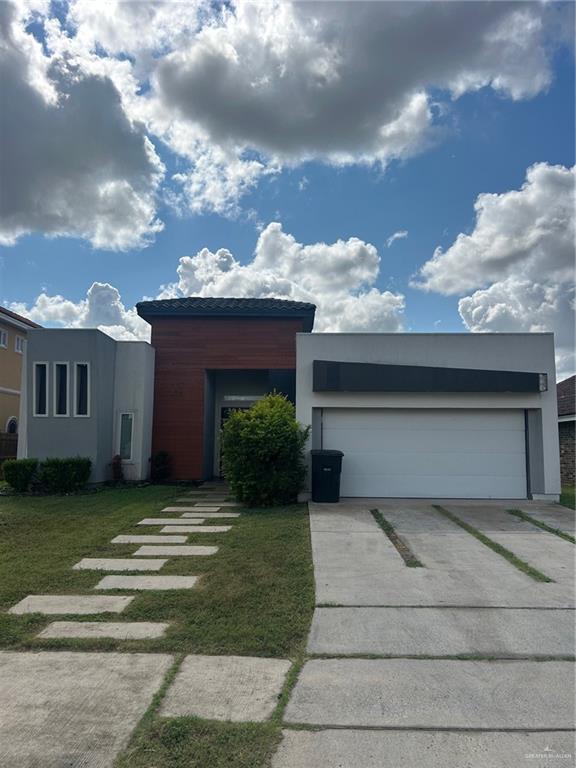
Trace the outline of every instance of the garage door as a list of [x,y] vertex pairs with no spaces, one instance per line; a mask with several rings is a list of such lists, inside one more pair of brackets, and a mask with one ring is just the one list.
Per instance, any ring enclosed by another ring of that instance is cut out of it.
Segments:
[[322,417],[322,448],[344,451],[340,495],[350,497],[525,498],[527,494],[524,421],[524,413],[520,410],[489,410],[351,409],[324,409]]

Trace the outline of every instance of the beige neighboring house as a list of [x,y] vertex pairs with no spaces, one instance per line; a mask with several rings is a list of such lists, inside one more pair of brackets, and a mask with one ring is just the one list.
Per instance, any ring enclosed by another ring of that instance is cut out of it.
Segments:
[[3,307],[0,307],[0,461],[16,455],[19,420],[22,368],[25,352],[28,331],[34,328],[40,328],[38,324]]

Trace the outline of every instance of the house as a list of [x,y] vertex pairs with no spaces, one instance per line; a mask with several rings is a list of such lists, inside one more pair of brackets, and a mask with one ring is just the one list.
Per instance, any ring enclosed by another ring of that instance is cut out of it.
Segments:
[[560,463],[562,486],[575,486],[575,465],[576,461],[575,448],[576,397],[576,375],[557,383],[558,416],[559,442],[560,448]]
[[78,454],[98,456],[93,479],[101,480],[113,453],[121,453],[135,479],[146,477],[149,452],[167,451],[171,458],[173,479],[202,480],[221,475],[219,431],[231,409],[246,408],[270,391],[282,392],[296,403],[297,419],[311,427],[310,448],[335,448],[343,450],[342,495],[359,497],[522,498],[558,499],[560,487],[553,334],[312,334],[315,310],[312,304],[274,299],[191,298],[139,302],[137,311],[151,326],[151,343],[114,341],[97,331],[39,330],[30,333],[27,379],[26,445],[21,455],[37,456]]
[[43,329],[30,331],[26,353],[26,375],[23,381],[25,395],[21,412],[22,433],[18,448],[18,456],[36,458],[78,456],[90,457],[92,461],[92,482],[102,482],[110,478],[110,466],[113,456],[118,454],[122,457],[125,478],[137,481],[148,476],[151,447],[151,424],[153,400],[154,350],[147,342],[117,341],[96,329]]
[[7,458],[16,456],[17,437],[19,429],[19,418],[22,368],[22,364],[28,331],[33,328],[40,328],[37,324],[3,307],[0,307],[0,461]]

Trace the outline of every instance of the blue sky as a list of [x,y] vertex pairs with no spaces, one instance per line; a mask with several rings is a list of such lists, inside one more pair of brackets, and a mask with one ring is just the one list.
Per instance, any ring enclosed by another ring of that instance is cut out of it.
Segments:
[[[430,49],[409,79],[381,88],[380,81],[408,63],[392,44],[388,59],[375,56],[361,80],[374,97],[356,100],[354,87],[345,91],[347,74],[353,85],[366,31],[359,22],[346,42],[347,20],[331,2],[321,6],[314,30],[332,23],[338,32],[320,57],[324,37],[293,59],[277,50],[282,31],[272,40],[258,37],[258,19],[231,5],[232,21],[201,5],[181,19],[169,3],[150,2],[158,37],[141,41],[128,18],[111,25],[85,1],[59,5],[57,31],[46,34],[55,8],[38,1],[27,7],[20,4],[8,22],[16,62],[28,62],[28,79],[15,85],[18,94],[40,77],[71,102],[82,85],[73,116],[61,125],[54,117],[55,103],[23,98],[22,117],[47,135],[42,147],[12,146],[31,134],[14,120],[3,133],[2,156],[32,157],[34,163],[20,169],[43,192],[38,201],[19,177],[15,205],[3,212],[5,237],[0,260],[0,301],[48,325],[98,325],[120,338],[146,334],[129,311],[140,298],[186,294],[274,295],[319,301],[321,330],[492,331],[555,330],[560,348],[560,372],[572,372],[573,175],[574,155],[574,56],[567,39],[568,14],[558,26],[535,4],[528,4],[528,15],[512,26],[509,18],[520,6],[480,16],[486,32],[466,45],[477,52],[472,63],[456,44],[434,78],[427,73],[444,53],[446,28],[417,11],[400,21],[394,3],[371,4],[385,44],[389,27],[431,38]],[[197,72],[200,53],[210,62],[232,45],[247,77],[263,91],[255,107],[250,89],[243,104],[243,81],[219,84]],[[322,143],[336,119],[300,96],[321,69],[321,86],[338,105],[336,139]],[[282,59],[300,91],[286,91],[297,104],[282,120],[293,129],[277,126],[273,113],[284,110],[283,81],[269,72]],[[139,197],[124,198],[121,184],[113,207],[93,200],[95,178],[105,184],[107,171],[114,185],[124,181]],[[356,127],[402,120],[402,140],[387,142]],[[417,94],[426,93],[428,112],[424,127],[405,105]],[[84,79],[81,85],[49,67],[73,58]],[[502,196],[480,221],[474,206],[482,193]],[[507,35],[508,54],[499,60],[487,41],[496,32]],[[449,3],[456,36],[471,3]],[[446,256],[426,275],[418,274],[439,247]],[[309,33],[309,19],[296,10],[289,21]],[[203,29],[208,15],[215,30],[208,54]],[[98,109],[73,133],[78,110]],[[312,128],[298,122],[298,108],[313,111]],[[260,163],[253,182],[244,188],[251,159]],[[44,45],[43,65],[34,58],[33,37]],[[103,79],[122,94],[122,115]],[[545,32],[539,38],[525,31],[536,18]],[[154,162],[142,152],[142,136],[154,147]],[[272,221],[281,224],[280,236],[265,237]],[[199,283],[197,254],[204,250],[204,276]],[[358,117],[346,126],[346,99]],[[153,232],[152,218],[163,222],[163,231]],[[399,231],[407,234],[387,246],[387,239]],[[309,66],[300,73],[294,70],[309,55]],[[529,180],[526,173],[537,163],[540,171]],[[126,69],[140,87],[131,91]],[[88,133],[94,124],[96,149]],[[462,233],[470,239],[455,247]],[[231,253],[215,259],[219,248]],[[3,197],[12,188],[4,181]],[[372,303],[362,298],[372,290]]]

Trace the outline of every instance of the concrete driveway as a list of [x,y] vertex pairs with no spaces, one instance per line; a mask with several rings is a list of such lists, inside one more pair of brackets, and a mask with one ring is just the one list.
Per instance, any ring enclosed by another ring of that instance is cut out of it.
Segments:
[[[574,535],[574,514],[560,506],[521,502],[472,502],[373,499],[330,505],[310,504],[317,605],[308,644],[309,660],[305,663],[286,710],[284,738],[273,764],[275,768],[418,768],[482,768],[550,765],[553,759],[567,765],[574,765],[574,544],[506,511],[517,508],[552,528]],[[405,561],[408,549],[423,567],[408,567]],[[302,725],[320,727],[318,731],[291,730]],[[455,521],[472,528],[485,540],[481,541]],[[515,555],[514,563],[502,556],[507,552]]]

